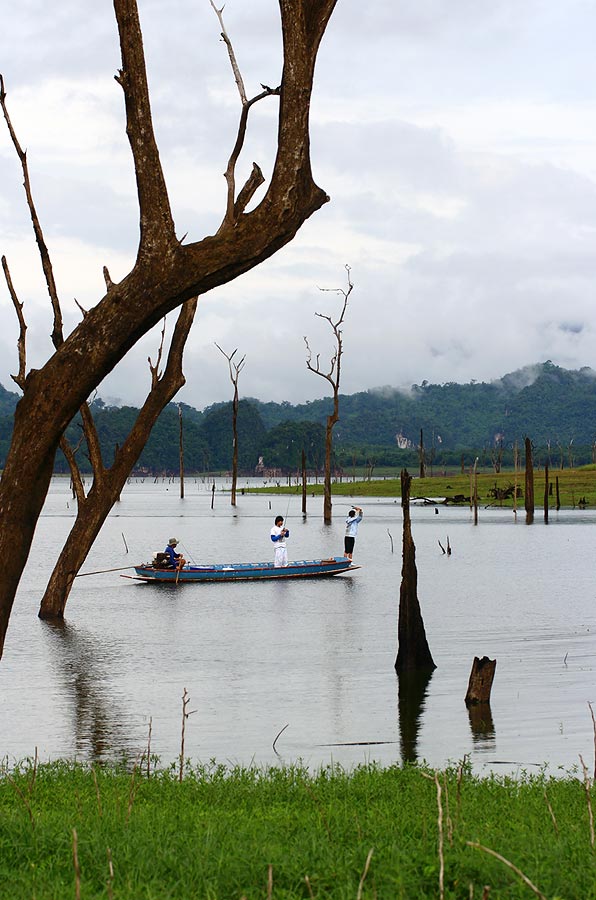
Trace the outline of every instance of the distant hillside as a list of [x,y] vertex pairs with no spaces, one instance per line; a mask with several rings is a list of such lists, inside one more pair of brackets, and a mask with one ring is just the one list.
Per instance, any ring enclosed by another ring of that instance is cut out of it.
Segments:
[[[473,456],[502,444],[506,449],[530,436],[536,447],[550,447],[554,455],[573,444],[574,449],[584,448],[577,461],[587,461],[596,440],[596,372],[587,367],[570,372],[548,361],[507,374],[493,383],[480,382],[412,385],[408,390],[381,388],[340,397],[340,419],[333,434],[337,463],[347,468],[354,460],[375,460],[377,465],[413,465],[422,429],[426,448],[433,451],[436,464],[456,462],[464,451]],[[308,467],[322,467],[324,426],[332,405],[329,398],[296,405],[244,399],[240,402],[239,429],[240,467],[251,472],[261,456],[266,467],[297,467],[302,448],[306,449]],[[231,468],[231,404],[217,403],[201,412],[182,404],[187,471],[223,470]],[[149,471],[178,471],[178,405],[172,402],[161,415],[138,465]],[[99,399],[91,404],[108,464],[114,447],[123,441],[138,411],[131,407],[108,407]],[[0,387],[0,466],[4,460],[9,443],[14,411],[19,396]],[[69,437],[76,445],[81,431],[76,421],[69,427]],[[65,471],[65,461],[59,455],[56,467]]]
[[[539,445],[563,443],[590,444],[596,439],[596,372],[588,367],[575,371],[565,370],[548,361],[540,365],[529,366],[489,383],[480,382],[413,385],[410,389],[381,388],[340,397],[340,421],[336,427],[337,441],[344,444],[395,445],[398,440],[404,445],[417,446],[423,428],[426,447],[434,440],[444,448],[467,449],[491,446],[501,439],[506,445],[529,436]],[[305,418],[324,423],[332,402],[329,398],[298,405],[253,402],[259,410],[267,428],[282,420],[297,421]]]

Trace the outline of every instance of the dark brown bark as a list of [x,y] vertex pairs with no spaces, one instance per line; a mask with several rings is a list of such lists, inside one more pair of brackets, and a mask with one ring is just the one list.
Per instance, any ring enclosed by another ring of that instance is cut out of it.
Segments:
[[[113,464],[109,469],[104,469],[98,454],[98,446],[90,450],[94,471],[94,482],[86,498],[78,477],[78,467],[71,465],[77,496],[77,515],[70,533],[57,561],[41,601],[39,617],[45,619],[62,618],[74,581],[105,521],[146,443],[160,413],[185,382],[182,367],[183,350],[195,315],[197,299],[186,302],[180,312],[170,347],[167,364],[162,376],[155,381],[131,431],[121,447],[117,450]],[[92,443],[96,436],[95,428],[88,425],[84,432]]]
[[234,357],[237,352],[236,348],[231,354],[227,354],[216,342],[217,347],[228,362],[230,379],[234,389],[232,405],[232,422],[233,442],[231,500],[231,506],[236,507],[238,468],[238,427],[239,393],[238,386],[239,376],[245,361],[245,356],[238,363],[234,362]]
[[169,312],[193,298],[227,282],[258,265],[290,241],[307,218],[329,199],[312,178],[309,150],[309,109],[317,49],[337,0],[280,0],[284,59],[280,98],[277,154],[271,181],[262,202],[253,210],[222,226],[218,234],[184,246],[176,236],[152,124],[141,33],[135,0],[114,0],[122,53],[122,67],[118,79],[124,91],[128,135],[134,161],[140,209],[140,239],[136,262],[131,272],[116,285],[106,276],[107,292],[39,370],[28,373],[24,394],[15,411],[13,436],[0,487],[0,552],[4,561],[0,592],[0,654],[3,646],[14,599],[51,478],[55,452],[65,428],[96,387],[143,335]]
[[475,657],[469,679],[468,689],[465,698],[466,705],[485,703],[489,703],[496,665],[496,660],[491,660],[485,656],[481,658]]
[[419,459],[419,475],[421,479],[426,478],[426,465],[423,434],[423,429],[420,429]]
[[410,506],[410,491],[411,477],[406,469],[401,471],[401,482],[403,517],[403,555],[398,624],[398,651],[394,667],[398,673],[417,671],[433,671],[436,667],[428,645],[417,593],[417,572],[415,556],[415,547],[411,531]]
[[344,298],[343,306],[339,317],[335,322],[331,317],[317,313],[317,316],[329,322],[332,330],[335,342],[335,350],[330,362],[328,371],[323,371],[320,366],[320,356],[317,355],[315,364],[312,360],[312,353],[307,338],[304,338],[307,350],[307,368],[327,381],[331,386],[333,393],[333,404],[332,413],[327,416],[325,439],[324,496],[323,515],[325,524],[332,524],[332,501],[331,476],[333,445],[333,428],[339,420],[339,392],[343,346],[341,326],[344,320],[348,302],[353,286],[350,276],[350,267],[346,266],[348,286],[346,290],[339,289],[335,292],[342,294]]
[[307,514],[307,482],[306,459],[306,454],[303,447],[301,458],[302,482],[302,513],[305,518]]
[[548,523],[549,515],[549,468],[546,463],[544,468],[545,474],[544,502],[544,519],[545,523]]
[[525,440],[525,500],[526,520],[528,524],[532,523],[534,518],[535,505],[534,498],[534,486],[533,463],[532,444],[530,438],[526,437]]

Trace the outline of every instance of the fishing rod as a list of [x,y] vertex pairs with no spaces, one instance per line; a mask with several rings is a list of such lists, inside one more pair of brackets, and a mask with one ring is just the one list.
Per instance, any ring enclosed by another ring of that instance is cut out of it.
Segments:
[[136,566],[132,565],[130,566],[113,568],[105,570],[100,570],[92,572],[79,573],[73,577],[82,577],[90,575],[94,575],[108,573],[125,570],[126,569],[132,569]]

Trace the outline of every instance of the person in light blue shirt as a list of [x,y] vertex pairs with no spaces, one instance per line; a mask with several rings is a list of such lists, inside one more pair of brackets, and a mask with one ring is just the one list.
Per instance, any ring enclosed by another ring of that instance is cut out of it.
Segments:
[[346,528],[344,540],[344,557],[352,561],[354,547],[359,525],[363,517],[363,512],[362,508],[356,506],[350,510],[346,519]]

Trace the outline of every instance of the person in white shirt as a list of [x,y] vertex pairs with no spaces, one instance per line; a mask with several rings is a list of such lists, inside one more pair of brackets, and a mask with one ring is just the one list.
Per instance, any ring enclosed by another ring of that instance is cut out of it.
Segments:
[[271,541],[275,544],[274,567],[284,567],[288,565],[288,558],[285,540],[289,535],[289,530],[283,526],[284,520],[282,516],[275,517],[275,523],[271,530]]
[[352,561],[354,546],[359,524],[362,520],[363,516],[362,508],[356,506],[350,510],[346,519],[346,528],[344,540],[344,557]]

